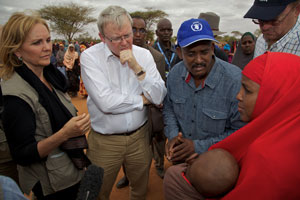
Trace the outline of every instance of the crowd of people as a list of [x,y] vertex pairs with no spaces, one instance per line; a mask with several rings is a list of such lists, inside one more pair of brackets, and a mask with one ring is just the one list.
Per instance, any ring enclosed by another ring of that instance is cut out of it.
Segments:
[[[299,26],[300,0],[256,0],[244,17],[253,19],[253,23],[258,24],[262,33],[257,39],[250,31],[243,34],[234,51],[230,45],[218,46],[217,36],[223,34],[219,29],[220,17],[214,12],[200,13],[198,17],[183,21],[177,33],[177,43],[172,42],[173,31],[171,21],[166,18],[159,19],[155,32],[157,37],[152,46],[146,41],[147,30],[145,20],[140,16],[132,16],[121,6],[109,6],[100,13],[97,22],[101,42],[96,44],[69,43],[65,41],[52,44],[49,28],[45,20],[38,16],[15,12],[0,30],[1,123],[0,132],[0,199],[25,199],[23,194],[33,193],[35,199],[44,200],[77,199],[84,175],[91,164],[104,169],[99,193],[90,195],[102,200],[108,200],[120,169],[125,173],[117,183],[117,188],[129,187],[131,200],[146,200],[150,166],[154,159],[156,173],[163,181],[164,200],[213,199],[252,199],[293,200],[300,199],[298,167],[300,163],[299,133],[300,119],[299,89],[300,85],[300,53]],[[70,98],[76,96],[80,92],[87,100],[88,113],[79,115]],[[165,170],[165,158],[172,164]]]
[[62,72],[65,77],[68,81],[69,86],[68,87],[68,92],[71,97],[75,97],[79,94],[84,97],[87,97],[88,95],[86,91],[82,80],[80,74],[80,54],[86,49],[90,47],[95,44],[93,42],[87,43],[89,42],[83,42],[79,45],[78,41],[72,42],[68,42],[64,40],[65,41],[57,42],[53,43],[52,49],[51,64],[58,68],[58,70]]

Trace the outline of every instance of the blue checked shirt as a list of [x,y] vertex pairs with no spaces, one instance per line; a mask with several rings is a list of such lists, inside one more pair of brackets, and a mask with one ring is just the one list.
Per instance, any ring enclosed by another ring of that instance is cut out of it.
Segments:
[[242,127],[244,123],[240,121],[240,116],[238,110],[238,101],[236,100],[236,96],[239,91],[241,83],[241,70],[237,67],[215,57],[215,63],[208,76],[205,81],[204,86],[201,85],[196,89],[193,79],[187,70],[183,62],[180,62],[172,68],[167,79],[167,95],[164,101],[164,107],[163,111],[165,127],[165,135],[170,140],[178,135],[178,131],[182,131],[184,137],[193,140],[196,153],[204,153],[211,145],[220,141],[235,131]]
[[267,51],[276,52],[284,52],[294,54],[300,56],[300,17],[298,17],[298,19],[294,27],[286,34],[279,40],[275,43],[271,45],[270,49],[268,49],[268,45],[263,37],[263,34],[260,35],[256,42],[255,52],[254,53],[254,57],[261,55]]

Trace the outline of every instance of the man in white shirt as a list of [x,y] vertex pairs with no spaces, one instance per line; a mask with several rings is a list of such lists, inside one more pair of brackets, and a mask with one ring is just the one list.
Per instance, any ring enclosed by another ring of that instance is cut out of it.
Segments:
[[84,51],[81,56],[82,78],[89,95],[87,101],[88,108],[91,118],[91,129],[88,139],[89,147],[87,154],[92,163],[104,168],[104,173],[103,184],[99,196],[101,200],[108,200],[114,183],[121,166],[124,163],[130,184],[131,194],[131,200],[136,199],[141,200],[146,198],[147,187],[151,160],[151,154],[149,146],[149,135],[147,119],[147,105],[152,103],[157,105],[161,104],[166,94],[166,89],[163,81],[157,69],[153,58],[150,52],[143,48],[132,45],[133,40],[132,27],[132,19],[126,10],[118,6],[110,6],[99,14],[97,23],[100,37],[103,42],[95,45]]
[[243,18],[252,18],[254,23],[259,25],[260,29],[262,33],[257,39],[255,48],[254,57],[261,55],[267,51],[276,52],[282,52],[291,53],[300,56],[300,41],[299,37],[300,31],[300,20],[299,16],[300,10],[300,0],[255,0],[253,5],[246,14]]

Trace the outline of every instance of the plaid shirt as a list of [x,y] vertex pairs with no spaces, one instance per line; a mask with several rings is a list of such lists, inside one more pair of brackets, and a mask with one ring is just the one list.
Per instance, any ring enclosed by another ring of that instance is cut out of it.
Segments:
[[300,56],[300,17],[298,17],[298,19],[294,27],[286,34],[279,40],[276,43],[272,44],[270,48],[268,50],[268,45],[262,35],[261,34],[257,40],[254,55],[254,57],[256,57],[263,54],[263,53],[267,51],[276,52],[282,52],[291,53]]

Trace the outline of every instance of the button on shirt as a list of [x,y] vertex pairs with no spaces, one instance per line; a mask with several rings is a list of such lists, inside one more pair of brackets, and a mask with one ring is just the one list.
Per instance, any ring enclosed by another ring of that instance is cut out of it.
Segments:
[[294,27],[286,34],[279,40],[275,43],[271,45],[270,49],[268,49],[268,45],[263,37],[262,33],[257,39],[255,48],[254,57],[261,55],[267,51],[276,52],[284,52],[294,54],[300,56],[300,17],[298,17],[298,19]]
[[108,134],[128,132],[135,130],[147,121],[147,109],[143,104],[141,93],[154,104],[161,104],[166,94],[165,84],[156,68],[156,66],[152,56],[148,50],[133,45],[132,50],[137,62],[139,63],[146,73],[145,79],[140,82],[134,72],[128,67],[127,63],[123,65],[120,62],[119,58],[112,54],[106,44],[102,42],[91,47],[83,52],[80,59],[82,71],[81,72],[82,78],[86,89],[89,95],[87,100],[88,110],[90,114],[92,128],[97,132],[104,134]]
[[238,101],[236,100],[236,96],[240,89],[241,71],[239,68],[231,64],[221,60],[215,57],[215,63],[204,83],[197,88],[195,86],[193,77],[191,76],[182,62],[175,65],[169,74],[167,81],[167,95],[164,101],[164,110],[163,110],[165,126],[165,134],[168,138],[170,140],[178,135],[178,132],[182,131],[183,137],[194,140],[195,151],[198,153],[204,153],[212,145],[223,139],[244,125],[240,118],[238,110]]

